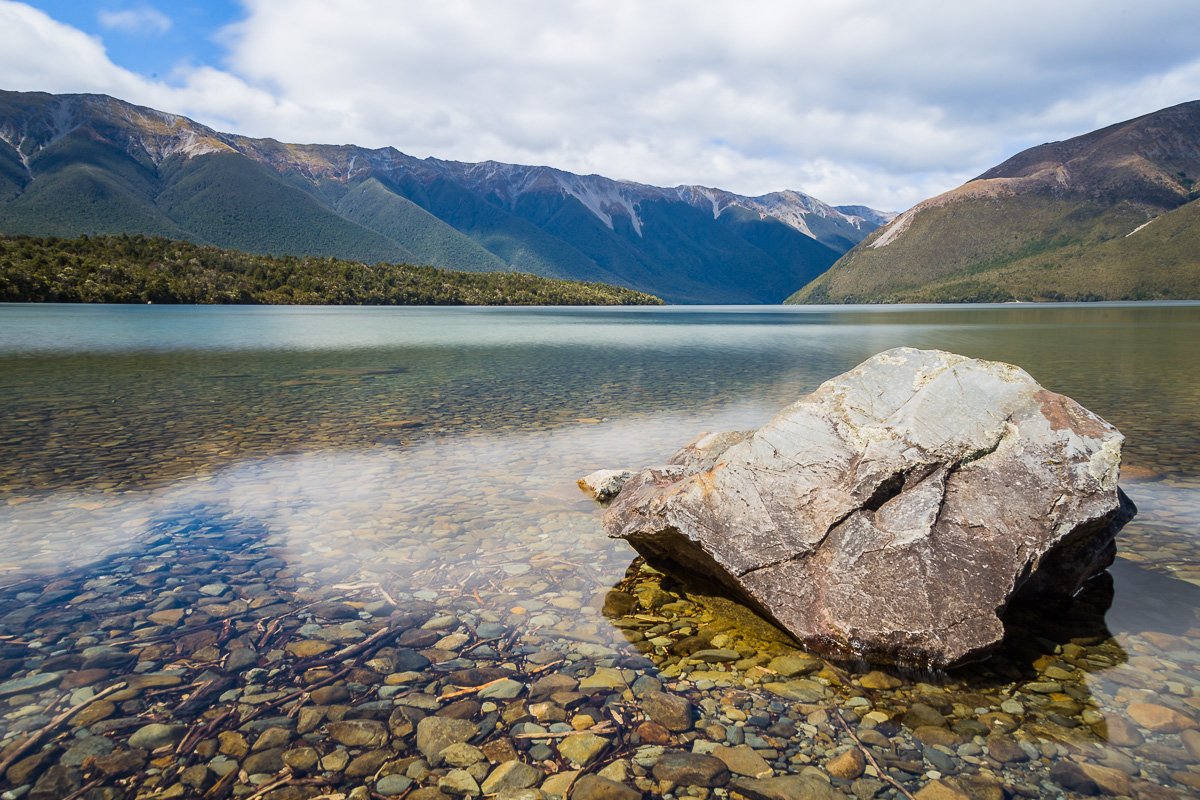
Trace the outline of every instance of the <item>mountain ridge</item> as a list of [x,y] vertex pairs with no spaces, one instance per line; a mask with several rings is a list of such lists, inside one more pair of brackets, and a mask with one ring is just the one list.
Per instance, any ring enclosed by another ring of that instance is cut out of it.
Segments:
[[473,271],[510,270],[578,280],[602,281],[656,294],[674,302],[778,302],[797,286],[819,274],[889,215],[861,207],[847,213],[800,192],[787,191],[752,197],[702,186],[657,187],[595,175],[578,175],[551,167],[416,158],[392,147],[368,148],[352,145],[294,144],[221,132],[180,115],[135,105],[104,95],[57,95],[0,91],[0,232],[67,236],[91,233],[147,233],[255,252],[297,255],[330,255],[369,262],[402,261]]
[[788,298],[789,303],[856,302],[956,302],[1021,300],[1200,299],[1200,144],[1200,101],[1192,101],[1108,126],[1070,139],[1030,147],[956,188],[918,203],[869,235],[826,272]]

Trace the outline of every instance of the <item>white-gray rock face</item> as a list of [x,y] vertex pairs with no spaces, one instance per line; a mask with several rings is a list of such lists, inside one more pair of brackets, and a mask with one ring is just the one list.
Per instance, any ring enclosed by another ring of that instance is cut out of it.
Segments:
[[715,577],[749,599],[808,647],[835,657],[946,667],[981,656],[1003,638],[1001,614],[1016,593],[1068,596],[1113,562],[1116,532],[1136,511],[1117,486],[1123,435],[1069,398],[1047,391],[1018,367],[942,352],[897,348],[880,354],[818,388],[757,431],[701,435],[662,466],[647,468],[628,480],[604,516],[609,535],[627,539],[648,558]]

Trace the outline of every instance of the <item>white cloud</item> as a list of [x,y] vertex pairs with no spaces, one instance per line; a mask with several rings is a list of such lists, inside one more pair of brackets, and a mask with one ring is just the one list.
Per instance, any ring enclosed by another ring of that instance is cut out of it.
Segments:
[[[14,88],[105,91],[242,133],[294,141],[391,145],[417,156],[543,164],[659,184],[701,183],[753,194],[784,188],[798,188],[832,203],[863,203],[897,211],[983,171],[1023,148],[1200,97],[1200,57],[1193,46],[1200,8],[1193,0],[1145,0],[1135,12],[1082,0],[1012,0],[1003,4],[885,3],[866,0],[758,3],[618,0],[584,0],[555,4],[524,0],[489,4],[455,0],[426,4],[357,0],[246,0],[244,18],[222,34],[227,54],[220,67],[183,68],[168,85],[112,66],[101,44],[22,5],[0,2],[0,71]],[[21,15],[39,37],[37,46],[3,18]]]
[[102,28],[140,35],[164,34],[172,28],[172,19],[155,8],[144,6],[136,8],[117,11],[109,10],[102,10],[98,12],[97,19]]

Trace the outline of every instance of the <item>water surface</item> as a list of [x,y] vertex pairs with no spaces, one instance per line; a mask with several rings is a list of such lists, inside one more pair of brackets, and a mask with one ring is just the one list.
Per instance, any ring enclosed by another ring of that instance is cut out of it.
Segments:
[[[1105,733],[1129,725],[1128,706],[1154,698],[1192,720],[1200,713],[1197,537],[1200,533],[1200,306],[1191,303],[953,307],[508,309],[0,306],[0,607],[8,676],[25,675],[45,653],[71,654],[103,641],[160,635],[144,618],[108,617],[107,633],[64,616],[73,599],[61,592],[36,615],[21,607],[56,586],[96,588],[189,560],[188,541],[231,542],[230,553],[267,552],[283,569],[227,579],[251,605],[266,592],[305,598],[338,587],[376,587],[384,597],[460,611],[467,600],[472,622],[503,626],[529,648],[593,657],[587,646],[647,656],[673,690],[696,699],[731,686],[750,695],[727,702],[776,712],[761,669],[791,646],[752,624],[727,602],[646,571],[626,544],[603,538],[599,510],[574,487],[574,479],[599,467],[639,466],[661,460],[700,431],[755,427],[821,382],[892,346],[936,348],[1019,364],[1048,388],[1071,396],[1125,432],[1126,489],[1141,511],[1124,532],[1112,582],[1096,586],[1058,630],[1032,625],[990,664],[942,676],[900,675],[893,691],[864,691],[859,670],[820,672],[824,704],[863,714],[862,696],[887,719],[900,721],[915,703],[933,704],[959,723],[1021,708],[1005,733],[1033,747],[1039,758],[1003,764],[966,744],[913,762],[898,744],[896,774],[914,789],[947,774],[978,775],[1045,794],[1064,791],[1047,777],[1047,766],[1071,760],[1118,770],[1137,786],[1171,787],[1183,796],[1200,784],[1196,760],[1180,731],[1140,731],[1136,737]],[[696,662],[679,642],[707,628],[722,628],[717,643],[750,654],[737,666]],[[824,762],[802,732],[774,750],[780,773]],[[0,736],[14,736],[31,727],[29,706],[11,702]],[[167,581],[177,593],[214,580],[211,566]],[[634,610],[601,607],[613,586],[639,600]],[[650,583],[687,602],[653,604]],[[722,704],[710,722],[741,728]],[[1056,666],[1063,676],[1047,690],[1045,671]]]

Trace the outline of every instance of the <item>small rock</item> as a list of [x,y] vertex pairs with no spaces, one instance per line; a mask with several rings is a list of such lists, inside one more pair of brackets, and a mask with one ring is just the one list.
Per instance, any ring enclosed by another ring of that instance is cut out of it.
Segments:
[[656,779],[669,782],[679,786],[721,787],[729,782],[729,771],[724,762],[715,757],[702,754],[676,751],[665,753],[654,766],[652,772]]
[[1095,764],[1081,764],[1080,767],[1083,771],[1099,788],[1102,793],[1113,796],[1130,796],[1132,792],[1131,782],[1128,775],[1116,769]]
[[204,764],[198,764],[187,768],[180,774],[179,781],[185,786],[198,790],[203,790],[208,788],[213,782],[213,774]]
[[1145,739],[1138,729],[1133,723],[1121,716],[1114,714],[1103,719],[1096,724],[1092,726],[1092,730],[1099,736],[1115,746],[1130,748],[1139,746],[1144,743]]
[[1126,710],[1130,717],[1141,727],[1152,732],[1172,733],[1195,728],[1196,724],[1193,720],[1177,711],[1162,705],[1150,703],[1131,703]]
[[763,688],[781,697],[805,703],[813,703],[821,701],[825,695],[825,688],[815,681],[806,679],[795,679],[787,681],[776,681],[763,684]]
[[312,639],[289,642],[284,649],[298,658],[309,658],[317,656],[334,649],[334,645],[328,642]]
[[672,739],[672,735],[664,726],[652,721],[645,721],[636,728],[636,732],[642,741],[648,744],[657,745],[669,744]]
[[447,794],[455,796],[475,797],[480,795],[481,789],[475,778],[466,769],[454,769],[438,780],[438,788]]
[[618,494],[627,480],[633,476],[633,472],[626,470],[601,469],[579,479],[577,483],[582,490],[588,493],[595,499],[602,502],[610,500]]
[[302,773],[312,772],[316,767],[320,757],[318,751],[311,747],[300,747],[284,751],[282,758],[284,764],[295,772]]
[[402,794],[406,791],[413,785],[413,781],[409,778],[400,774],[392,774],[384,777],[378,780],[375,785],[374,790],[378,794],[386,796],[394,796]]
[[540,788],[544,795],[553,800],[563,800],[579,778],[581,772],[577,770],[567,770],[548,776]]
[[481,700],[493,699],[494,700],[507,700],[516,698],[524,691],[525,687],[521,682],[511,679],[506,678],[490,685],[478,692],[477,696]]
[[1099,788],[1095,781],[1077,764],[1066,761],[1061,761],[1054,764],[1049,773],[1050,779],[1067,790],[1086,795],[1092,795],[1099,792]]
[[820,778],[809,774],[788,775],[762,779],[737,778],[732,781],[729,788],[752,800],[845,800],[845,795]]
[[923,744],[931,746],[939,745],[945,747],[957,747],[962,741],[962,737],[956,733],[942,727],[932,726],[920,726],[913,730],[913,736]]
[[889,690],[897,688],[903,685],[903,681],[893,676],[881,671],[876,670],[869,672],[861,677],[859,682],[862,687],[871,690]]
[[252,648],[246,647],[242,647],[231,650],[225,660],[224,669],[228,672],[240,672],[257,665],[258,661],[258,655]]
[[1180,733],[1180,738],[1185,748],[1192,759],[1200,760],[1200,731],[1192,730],[1186,730]]
[[330,737],[339,743],[349,747],[362,747],[375,748],[382,747],[388,740],[388,732],[385,724],[372,720],[347,720],[345,721],[329,723],[327,727]]
[[[94,764],[101,773],[109,777],[117,777],[138,772],[142,770],[146,764],[147,754],[144,750],[128,750],[114,752],[108,755],[96,758]],[[11,768],[8,776],[11,776]]]
[[114,745],[112,740],[101,736],[86,736],[75,741],[60,758],[59,763],[68,767],[80,767],[87,758],[106,755],[112,752]]
[[507,761],[496,767],[482,783],[481,788],[484,795],[491,795],[506,791],[526,789],[537,785],[544,775],[542,770],[519,761]]
[[79,771],[60,765],[55,765],[46,770],[38,780],[28,795],[31,800],[58,800],[73,794],[80,785]]
[[1014,763],[1028,761],[1030,756],[1015,740],[1008,736],[1000,734],[992,734],[986,739],[988,754],[994,759],[1002,763]]
[[752,748],[747,745],[743,744],[732,747],[719,745],[713,749],[711,755],[725,763],[731,773],[752,778],[763,778],[772,776],[774,771],[768,762]]
[[609,744],[609,740],[597,735],[585,732],[571,735],[566,737],[559,742],[557,747],[560,754],[571,763],[579,767],[585,767],[593,761]]
[[913,703],[908,712],[902,719],[902,724],[911,729],[923,726],[947,727],[947,720],[943,715],[931,706],[923,703]]
[[641,800],[642,793],[626,785],[600,776],[588,775],[578,780],[571,791],[570,800]]
[[249,745],[245,738],[241,733],[230,731],[222,731],[218,735],[219,750],[221,753],[237,759],[244,757],[249,751]]
[[918,800],[973,800],[969,796],[959,791],[945,782],[938,780],[927,784],[915,793],[914,797]]
[[283,769],[284,764],[282,757],[284,750],[280,747],[253,753],[244,759],[241,764],[242,769],[248,774],[274,774]]
[[441,750],[440,755],[442,762],[453,767],[466,768],[485,759],[483,752],[478,748],[465,742],[455,742]]
[[689,730],[692,726],[694,713],[691,703],[686,698],[658,691],[647,691],[640,700],[644,712],[651,720],[661,725],[669,731],[676,732],[683,732]]
[[160,747],[177,743],[186,734],[186,727],[181,725],[174,725],[159,723],[152,723],[138,729],[129,739],[129,747],[152,751]]
[[417,747],[431,766],[438,766],[441,762],[441,752],[448,746],[455,743],[467,741],[478,732],[477,726],[471,721],[439,717],[426,717],[417,724]]
[[862,775],[866,765],[865,758],[859,750],[852,748],[830,759],[826,765],[826,771],[832,776],[847,780],[854,780]]
[[0,697],[33,692],[57,683],[61,680],[61,674],[56,672],[40,673],[0,683]]
[[393,758],[394,754],[387,750],[370,750],[353,758],[345,767],[344,774],[349,778],[360,779],[375,775],[383,765]]

